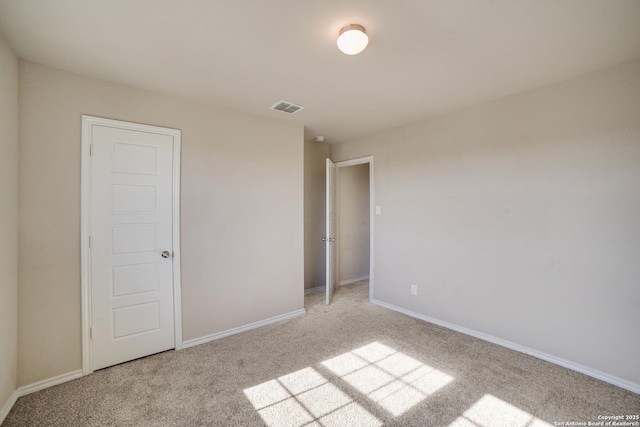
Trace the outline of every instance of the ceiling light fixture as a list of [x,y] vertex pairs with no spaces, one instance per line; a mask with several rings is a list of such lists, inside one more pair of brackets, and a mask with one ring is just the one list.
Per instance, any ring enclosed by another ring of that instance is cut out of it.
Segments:
[[368,37],[365,29],[362,25],[356,24],[350,24],[345,26],[340,30],[338,39],[337,40],[337,46],[342,52],[348,55],[354,55],[358,54],[364,50],[368,43]]

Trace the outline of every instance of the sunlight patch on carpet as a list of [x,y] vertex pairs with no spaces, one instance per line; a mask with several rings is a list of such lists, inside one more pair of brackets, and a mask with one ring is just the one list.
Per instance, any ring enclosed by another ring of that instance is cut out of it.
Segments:
[[322,365],[341,378],[357,390],[382,407],[393,416],[399,416],[426,398],[451,382],[454,378],[379,342],[372,343],[323,362]]
[[453,422],[449,427],[484,427],[488,426],[495,427],[551,427],[551,424],[545,422],[535,417],[527,412],[508,403],[494,396],[487,394],[478,401]]
[[254,407],[267,426],[272,427],[286,426],[299,427],[316,425],[329,426],[359,425],[368,426],[381,426],[382,424],[377,418],[352,399],[313,368],[309,367],[244,390],[244,394]]

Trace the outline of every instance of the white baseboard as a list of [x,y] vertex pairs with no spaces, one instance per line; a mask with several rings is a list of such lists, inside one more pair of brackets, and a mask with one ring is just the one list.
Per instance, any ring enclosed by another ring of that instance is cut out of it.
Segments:
[[[83,370],[79,370],[63,374],[20,387],[12,393],[9,399],[0,409],[0,425],[8,414],[19,397],[50,387],[79,378],[83,376]],[[207,336],[183,342],[181,348],[186,348],[205,343],[231,335],[257,328],[280,321],[300,316],[306,314],[306,309],[302,309],[239,327],[231,329]]]
[[79,378],[83,376],[82,370],[75,371],[63,374],[20,387],[14,391],[8,401],[4,404],[0,410],[0,425],[2,423],[14,405],[18,398],[29,394],[38,391],[69,381]]
[[23,386],[19,387],[16,391],[19,397],[63,383],[69,381],[79,378],[83,376],[82,370],[78,370],[63,374],[47,379]]
[[17,390],[14,390],[14,391],[9,398],[0,409],[0,425],[1,425],[17,400],[19,396],[18,395]]
[[304,294],[306,295],[317,292],[325,292],[323,291],[327,288],[323,285],[322,286],[318,286],[313,288],[305,289]]
[[338,286],[341,286],[357,282],[362,280],[369,279],[369,275],[365,275],[363,276],[362,276],[350,279],[343,280],[338,283]]
[[378,300],[372,299],[372,303],[391,310],[396,311],[415,318],[483,340],[529,355],[586,375],[617,386],[635,393],[640,394],[640,384],[635,383],[559,357],[558,357],[524,346],[474,330],[427,316],[390,304]]
[[295,311],[260,321],[241,326],[198,338],[184,341],[182,347],[184,349],[209,342],[229,336],[254,329],[274,323],[306,314],[306,309],[301,309]]

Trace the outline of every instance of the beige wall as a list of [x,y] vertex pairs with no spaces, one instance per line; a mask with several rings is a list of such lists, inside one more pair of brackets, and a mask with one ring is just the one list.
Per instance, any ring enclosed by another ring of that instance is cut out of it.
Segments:
[[369,241],[370,231],[369,227],[370,221],[369,198],[369,163],[338,168],[338,246],[339,282],[349,282],[369,275]]
[[304,288],[309,289],[325,285],[326,272],[325,267],[325,243],[321,240],[325,233],[326,201],[326,179],[325,175],[326,165],[326,160],[329,156],[329,145],[325,143],[306,141],[304,147],[304,198],[305,258]]
[[[638,327],[640,320],[640,91],[640,59],[565,82],[332,147],[333,161],[375,155],[375,203],[382,206],[382,215],[376,217],[375,283],[374,298],[421,314],[479,331],[640,384]],[[419,285],[418,296],[409,295],[411,282]]]
[[181,202],[183,340],[193,339],[303,308],[303,127],[278,121],[193,103],[174,98],[88,78],[27,62],[20,62],[20,175],[19,386],[81,368],[80,289],[80,163],[81,114],[85,114],[174,128],[182,129]]
[[18,321],[17,306],[18,262],[17,258],[18,248],[18,60],[7,43],[0,37],[0,408],[0,412],[16,388],[17,364],[17,335]]

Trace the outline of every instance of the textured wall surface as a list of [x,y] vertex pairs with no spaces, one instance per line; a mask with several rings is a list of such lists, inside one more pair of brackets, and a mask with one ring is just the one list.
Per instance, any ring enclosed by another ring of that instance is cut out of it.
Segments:
[[325,243],[321,240],[325,233],[326,203],[325,189],[326,185],[326,160],[329,156],[330,147],[327,143],[312,142],[308,141],[305,144],[304,180],[305,244],[305,290],[325,285],[326,272],[325,267]]
[[20,62],[20,175],[19,386],[81,368],[80,265],[80,175],[81,115],[85,114],[178,129],[182,129],[181,200],[182,295],[183,340],[193,339],[301,309],[303,302],[303,127],[269,119],[225,110],[84,77],[28,62]]
[[[382,206],[382,215],[375,217],[375,299],[481,332],[598,370],[640,385],[638,326],[640,322],[640,146],[640,59],[560,83],[332,147],[333,161],[375,155],[375,203]],[[418,284],[418,296],[410,296],[410,283]]]
[[18,60],[6,42],[0,36],[0,243],[0,387],[0,410],[16,388],[17,364],[17,339],[18,317],[17,313],[18,259],[18,141]]

